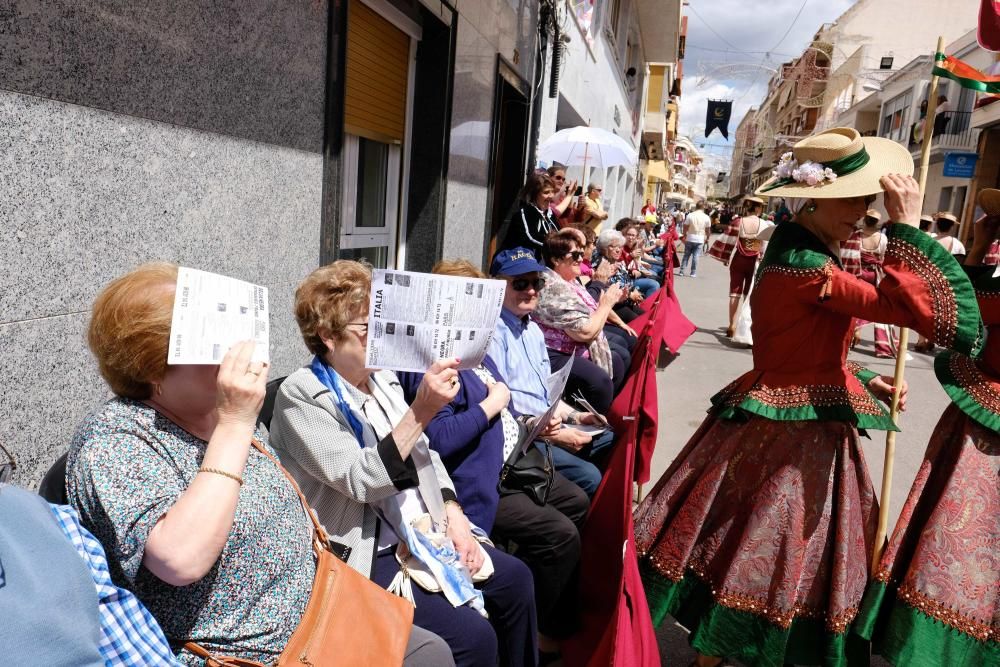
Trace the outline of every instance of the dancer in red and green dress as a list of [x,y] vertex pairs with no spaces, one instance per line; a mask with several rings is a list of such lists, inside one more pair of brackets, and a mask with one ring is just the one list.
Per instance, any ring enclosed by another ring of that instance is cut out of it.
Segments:
[[[884,403],[895,389],[891,380],[846,361],[854,317],[915,328],[946,347],[971,354],[981,346],[982,328],[972,287],[958,263],[918,228],[920,196],[906,148],[887,140],[860,137],[854,129],[836,128],[800,141],[759,194],[791,197],[795,220],[778,226],[761,263],[751,301],[754,329],[754,368],[713,397],[711,413],[637,510],[635,533],[647,597],[656,623],[671,615],[689,629],[698,664],[710,667],[728,655],[752,666],[867,664],[868,643],[849,632],[867,585],[878,512],[876,497],[859,442],[859,431],[895,429]],[[877,192],[884,189],[890,218],[884,278],[876,288],[841,269],[838,244],[847,238]]]
[[866,599],[857,625],[858,633],[873,640],[873,649],[895,665],[938,667],[1000,665],[1000,277],[994,277],[995,266],[979,266],[997,235],[1000,217],[992,216],[979,220],[967,267],[989,335],[982,356],[975,360],[958,353],[943,353],[935,359],[935,372],[952,401],[939,421]]

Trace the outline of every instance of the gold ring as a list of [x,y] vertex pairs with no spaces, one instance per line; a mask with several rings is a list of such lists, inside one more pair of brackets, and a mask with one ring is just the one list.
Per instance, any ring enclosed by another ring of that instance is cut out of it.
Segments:
[[260,375],[260,371],[256,371],[249,369],[245,372],[248,374],[251,374],[255,376],[259,376]]

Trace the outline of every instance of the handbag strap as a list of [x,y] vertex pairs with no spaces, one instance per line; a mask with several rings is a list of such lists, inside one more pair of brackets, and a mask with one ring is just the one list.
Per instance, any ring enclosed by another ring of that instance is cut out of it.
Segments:
[[269,453],[255,437],[252,441],[253,447],[273,462],[284,475],[298,496],[302,505],[310,519],[313,525],[315,537],[318,542],[313,547],[318,549],[325,549],[329,541],[328,535],[318,520],[314,510],[310,506],[300,488],[292,476],[276,457]]
[[[277,458],[270,454],[257,439],[253,438],[251,442],[252,446],[274,463],[287,479],[298,496],[302,505],[313,524],[314,534],[313,547],[318,556],[321,551],[327,547],[329,541],[326,533],[295,480]],[[187,642],[183,644],[184,649],[197,656],[204,659],[206,667],[264,667],[263,664],[255,661],[213,654],[196,642]]]

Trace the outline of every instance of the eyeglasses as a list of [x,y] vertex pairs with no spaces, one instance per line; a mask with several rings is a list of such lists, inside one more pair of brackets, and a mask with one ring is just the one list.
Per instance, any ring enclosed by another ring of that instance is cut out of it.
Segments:
[[511,288],[516,291],[526,291],[529,287],[535,290],[536,292],[541,290],[544,286],[545,282],[543,278],[536,278],[532,280],[524,278],[516,278],[511,281]]
[[553,176],[552,179],[558,181],[563,181],[565,180],[565,176],[560,176],[556,175],[558,176]]
[[367,335],[369,327],[368,322],[350,322],[344,326],[354,326],[361,327],[360,333],[362,336]]
[[580,260],[584,257],[584,252],[579,250],[575,250],[567,253],[564,257],[571,258],[575,262]]
[[12,454],[0,444],[0,449],[7,458],[9,462],[0,464],[0,483],[7,483],[13,471],[17,469],[17,464]]

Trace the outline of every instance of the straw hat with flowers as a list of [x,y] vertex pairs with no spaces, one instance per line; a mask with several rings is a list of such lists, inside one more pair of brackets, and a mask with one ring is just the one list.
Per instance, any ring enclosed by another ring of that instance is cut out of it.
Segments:
[[914,169],[913,159],[905,147],[892,140],[874,137],[862,137],[854,128],[833,128],[800,140],[791,151],[782,155],[773,173],[773,178],[766,182],[756,191],[756,195],[814,198],[848,198],[871,195],[883,191],[880,181],[881,177],[891,173],[912,176]]

